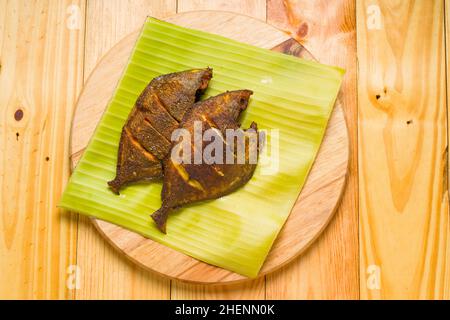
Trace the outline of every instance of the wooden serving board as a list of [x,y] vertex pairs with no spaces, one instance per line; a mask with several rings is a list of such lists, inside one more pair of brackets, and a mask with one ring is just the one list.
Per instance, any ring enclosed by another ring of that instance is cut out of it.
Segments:
[[[304,251],[322,232],[332,217],[338,205],[345,186],[349,159],[349,140],[342,107],[338,99],[329,123],[324,140],[302,191],[289,217],[277,238],[259,274],[264,275],[273,271],[288,263]],[[133,261],[147,269],[177,280],[199,283],[221,284],[246,280],[244,276],[202,262],[128,230],[104,221],[92,219],[97,228],[110,243]],[[93,71],[86,83],[77,103],[72,126],[70,151],[72,167],[76,165],[88,143],[107,105],[113,94],[139,34],[137,30],[122,40],[106,54]],[[259,20],[246,16],[222,11],[196,11],[178,14],[164,20],[183,26],[211,32],[253,45],[290,54],[307,59],[313,59],[308,51],[284,32]]]

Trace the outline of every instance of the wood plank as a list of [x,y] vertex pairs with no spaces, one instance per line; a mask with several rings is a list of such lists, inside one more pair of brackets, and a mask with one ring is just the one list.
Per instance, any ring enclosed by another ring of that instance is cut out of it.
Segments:
[[[447,110],[447,157],[446,161],[447,165],[447,180],[446,182],[447,184],[445,188],[447,193],[447,197],[449,196],[448,185],[449,187],[450,172],[450,168],[449,164],[450,158],[448,151],[448,143],[450,140],[450,131],[449,127],[450,115],[450,107],[449,109],[450,101],[450,39],[450,0],[444,0],[445,23],[445,33],[446,39],[445,43],[446,47],[446,67],[447,65],[446,74],[447,98],[446,102]],[[450,294],[450,281],[447,281],[444,288],[444,297],[449,300]],[[447,246],[447,250],[445,262],[444,261],[445,265],[450,265],[450,246]]]
[[359,295],[358,228],[358,209],[357,152],[356,44],[355,0],[339,0],[331,2],[326,0],[306,0],[294,1],[268,0],[268,22],[287,32],[304,46],[321,62],[343,67],[347,71],[342,88],[341,97],[346,116],[350,139],[350,168],[346,190],[340,207],[336,215],[322,235],[305,254],[278,272],[267,276],[266,295],[268,299],[357,299]]
[[84,17],[85,1],[70,0],[60,1],[9,1],[1,0],[0,5],[0,107],[2,111],[0,115],[0,187],[1,216],[0,221],[0,299],[73,299],[73,293],[66,285],[68,267],[76,263],[76,248],[77,216],[61,211],[56,206],[69,175],[68,149],[70,125],[75,101],[83,83]]
[[[171,295],[172,299],[265,299],[265,277],[262,278],[242,284],[229,285],[225,286],[216,286],[194,285],[177,282],[172,282]],[[231,1],[216,0],[212,1],[206,1],[178,0],[178,12],[198,10],[226,10],[244,14],[265,20],[266,16],[266,4],[264,0],[252,0],[244,2],[235,0]]]
[[365,1],[357,1],[359,81],[359,171],[360,191],[361,297],[365,299],[436,299],[449,298],[450,268],[449,258],[450,238],[447,180],[447,142],[445,64],[444,15],[443,1]]
[[[81,271],[81,288],[77,292],[76,299],[168,299],[170,295],[170,281],[142,269],[128,260],[121,254],[111,247],[101,236],[86,217],[80,217],[78,241],[78,259],[77,263]],[[87,11],[85,65],[85,81],[103,55],[114,45],[125,36],[141,27],[147,15],[161,17],[176,14],[176,1],[152,0],[143,0],[128,2],[117,0],[95,0],[88,2]]]

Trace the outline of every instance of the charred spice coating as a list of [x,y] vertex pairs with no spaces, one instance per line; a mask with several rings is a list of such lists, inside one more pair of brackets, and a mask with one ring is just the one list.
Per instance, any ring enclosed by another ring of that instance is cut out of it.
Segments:
[[115,179],[107,183],[116,195],[124,185],[140,182],[157,180],[163,178],[162,161],[170,151],[172,133],[178,126],[185,113],[192,107],[207,87],[212,76],[212,69],[195,69],[163,75],[153,79],[144,90],[138,98],[122,130],[119,146]]
[[[162,194],[162,207],[151,215],[157,226],[162,232],[166,233],[166,223],[170,212],[185,205],[201,201],[216,199],[231,193],[248,182],[252,176],[256,167],[256,163],[250,163],[249,156],[251,151],[258,155],[258,141],[253,146],[254,150],[248,150],[252,148],[252,143],[245,143],[245,160],[241,163],[231,163],[225,162],[221,164],[208,164],[204,162],[196,165],[193,160],[188,163],[179,163],[169,156],[163,161],[164,175]],[[255,122],[251,124],[250,130],[242,130],[238,121],[241,112],[247,108],[249,99],[252,94],[251,90],[240,90],[223,93],[195,104],[193,108],[187,112],[179,127],[188,130],[194,136],[195,123],[202,122],[202,131],[213,128],[220,131],[222,137],[226,137],[226,129],[241,130],[247,140],[246,134],[252,132],[257,136],[257,126]],[[191,157],[195,156],[194,144],[191,140]],[[221,140],[223,149],[230,147],[224,139]],[[232,149],[232,154],[236,157],[236,148]]]

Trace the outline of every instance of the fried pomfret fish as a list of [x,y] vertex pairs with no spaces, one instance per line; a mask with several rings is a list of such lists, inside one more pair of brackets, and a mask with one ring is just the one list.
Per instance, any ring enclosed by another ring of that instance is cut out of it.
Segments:
[[161,162],[169,152],[171,147],[171,134],[178,126],[186,112],[190,109],[207,87],[212,76],[212,69],[206,69],[196,69],[159,76],[151,81],[138,98],[122,130],[118,153],[118,157],[115,180],[107,182],[111,189],[118,194],[121,187],[131,183],[161,179],[163,174]]
[[[239,90],[224,93],[195,104],[191,110],[187,112],[180,125],[180,129],[186,129],[191,138],[187,147],[181,142],[173,142],[170,154],[163,160],[164,174],[161,208],[151,215],[157,226],[162,232],[166,233],[166,223],[169,213],[182,206],[200,201],[215,199],[228,194],[234,191],[248,182],[252,176],[257,165],[258,151],[258,135],[256,123],[252,123],[250,129],[242,130],[238,121],[239,115],[247,107],[252,91],[248,90]],[[196,130],[201,130],[202,141],[206,137],[205,132],[210,129],[216,132],[214,138],[215,148],[210,157],[205,157],[208,146],[202,143],[200,147],[195,142]],[[196,163],[196,157],[201,159],[201,164]],[[235,135],[229,140],[230,132]],[[220,157],[224,161],[217,161]]]

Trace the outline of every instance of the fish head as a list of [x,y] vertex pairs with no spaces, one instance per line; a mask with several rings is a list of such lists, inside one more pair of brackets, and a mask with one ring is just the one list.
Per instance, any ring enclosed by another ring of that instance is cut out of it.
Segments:
[[229,91],[217,96],[221,100],[217,103],[220,107],[219,109],[222,114],[230,117],[236,121],[239,117],[241,112],[247,108],[250,97],[253,93],[251,90],[238,90],[234,91]]

